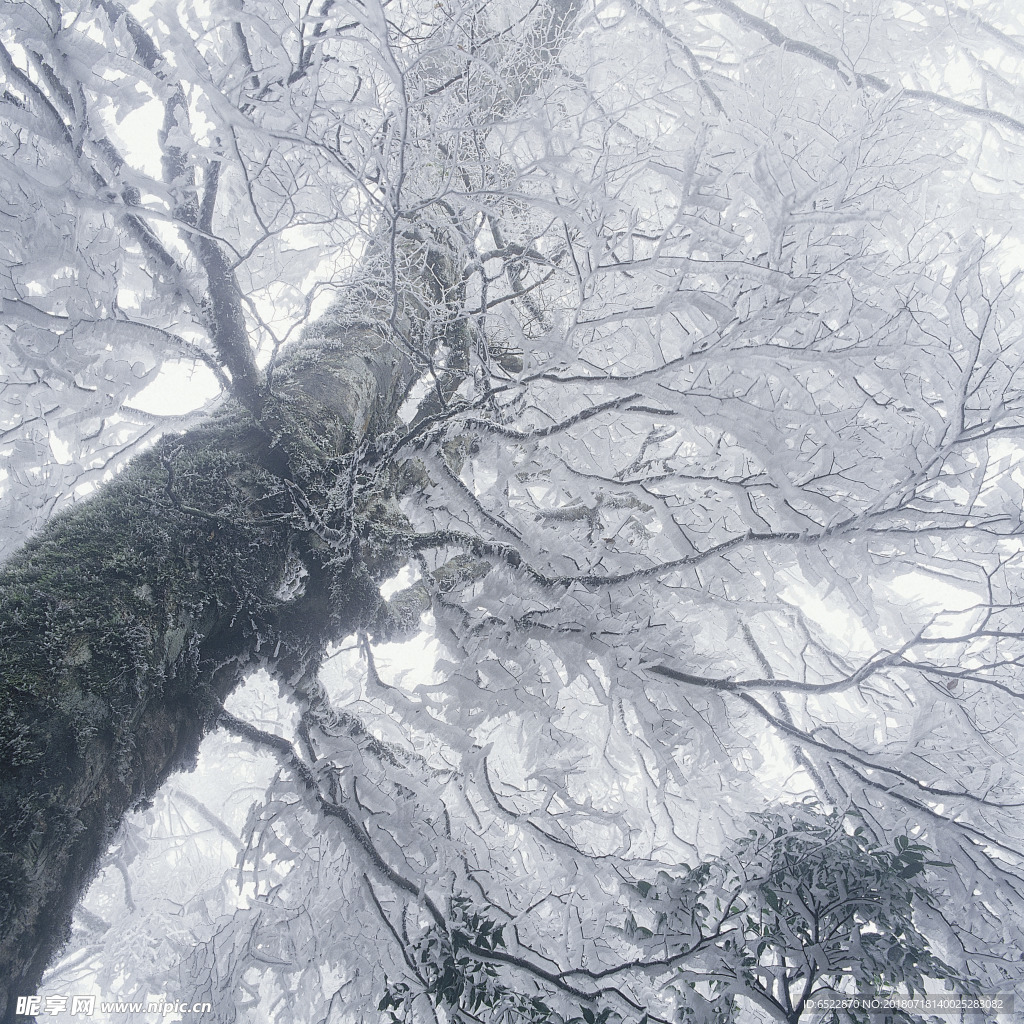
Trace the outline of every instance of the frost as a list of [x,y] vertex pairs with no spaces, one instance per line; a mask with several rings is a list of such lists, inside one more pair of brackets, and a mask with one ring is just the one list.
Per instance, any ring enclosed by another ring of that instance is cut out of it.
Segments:
[[[123,580],[124,592],[160,615],[168,701],[185,648],[205,673],[244,664],[254,675],[226,704],[195,709],[204,756],[225,770],[194,789],[178,778],[117,836],[50,989],[87,970],[106,993],[210,996],[222,1021],[531,1019],[535,1024],[727,1021],[740,1011],[789,1019],[824,945],[806,939],[826,896],[853,910],[835,923],[832,984],[1021,986],[1024,770],[1019,735],[1024,594],[1019,440],[1024,424],[1021,161],[1022,17],[1014,5],[736,4],[397,1],[314,5],[219,2],[131,8],[71,2],[58,26],[46,5],[7,4],[0,29],[1,543],[7,551],[112,478],[135,453],[174,432],[237,430],[268,478],[243,530],[238,508],[183,503],[166,462],[154,463],[152,486],[204,545],[244,544],[285,571],[234,606],[165,607],[159,581]],[[102,627],[84,608],[63,657],[69,677],[96,655],[95,630],[130,635],[128,615]],[[200,633],[220,615],[258,640],[216,667]],[[18,767],[28,739],[14,735],[10,762]]]
[[274,595],[275,599],[283,603],[289,602],[302,595],[305,589],[305,580],[308,576],[308,571],[303,563],[297,558],[293,558],[286,564],[285,574]]

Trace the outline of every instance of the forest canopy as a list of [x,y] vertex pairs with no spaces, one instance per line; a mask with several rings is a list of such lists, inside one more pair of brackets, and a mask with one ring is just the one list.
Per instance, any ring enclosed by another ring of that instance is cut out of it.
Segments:
[[[152,0],[10,0],[0,11],[0,544],[0,977],[0,1013],[13,1022],[18,996],[209,1002],[212,1021],[595,1024],[867,1018],[812,1013],[806,999],[820,993],[1024,993],[1024,769],[1022,760],[1024,340],[1021,325],[1024,14],[1013,1],[515,0]],[[145,1019],[125,1007],[106,1011],[109,1021]]]

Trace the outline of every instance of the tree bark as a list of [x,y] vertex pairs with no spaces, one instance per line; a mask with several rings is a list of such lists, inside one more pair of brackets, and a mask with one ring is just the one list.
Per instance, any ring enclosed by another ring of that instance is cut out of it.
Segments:
[[[73,910],[125,813],[144,802],[173,771],[193,764],[203,735],[216,721],[224,698],[257,664],[296,682],[316,668],[327,643],[361,628],[387,636],[417,623],[420,600],[398,602],[392,611],[380,596],[378,582],[395,574],[410,550],[407,526],[395,503],[394,478],[375,456],[373,441],[396,426],[398,409],[434,351],[447,346],[450,365],[470,342],[462,312],[464,241],[448,222],[431,226],[427,213],[411,218],[383,219],[363,259],[364,286],[350,295],[345,314],[334,311],[264,380],[252,361],[237,284],[217,243],[197,243],[197,256],[206,273],[208,328],[219,357],[232,376],[235,404],[198,430],[159,442],[92,499],[58,517],[0,571],[0,1023],[13,1022],[17,996],[34,994],[44,971],[69,934]],[[486,91],[476,101],[486,124],[517,106],[545,78],[580,10],[579,0],[547,0],[523,40],[498,94]],[[158,60],[141,28],[117,6],[151,70]],[[303,577],[300,595],[287,597],[281,581]],[[368,477],[354,499],[351,484],[361,465]]]
[[[261,422],[237,404],[201,428],[160,442],[93,498],[52,521],[42,534],[0,569],[0,1008],[5,1022],[13,1021],[17,995],[33,995],[47,965],[68,937],[74,908],[124,814],[145,801],[173,771],[193,765],[203,733],[215,723],[222,702],[248,671],[263,663],[285,680],[315,669],[326,643],[354,630],[380,628],[386,611],[376,583],[396,571],[403,525],[385,482],[331,519],[315,513],[353,472],[355,447],[389,426],[416,373],[403,350],[364,326],[342,324],[308,339],[277,369],[264,393]],[[278,590],[286,574],[303,576],[304,588],[290,599]]]

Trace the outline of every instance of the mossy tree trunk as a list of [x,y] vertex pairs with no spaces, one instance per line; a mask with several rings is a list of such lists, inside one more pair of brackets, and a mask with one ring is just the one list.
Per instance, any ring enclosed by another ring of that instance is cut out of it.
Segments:
[[[404,562],[412,545],[395,502],[396,470],[387,463],[399,407],[421,374],[434,374],[434,391],[420,405],[413,432],[442,410],[469,372],[471,333],[465,314],[466,268],[473,263],[479,206],[427,202],[451,156],[424,108],[405,107],[399,159],[389,150],[392,131],[381,128],[382,149],[368,165],[381,219],[365,238],[359,286],[345,291],[348,314],[327,317],[269,373],[258,368],[239,276],[238,249],[216,238],[222,220],[237,226],[234,202],[220,187],[243,150],[192,166],[180,139],[192,137],[187,65],[198,51],[189,39],[180,65],[166,57],[178,43],[146,28],[117,0],[100,0],[107,19],[89,28],[121,45],[128,34],[142,78],[164,106],[161,173],[177,241],[170,249],[136,212],[138,188],[124,187],[118,231],[154,281],[182,307],[208,341],[204,357],[231,386],[234,404],[198,430],[162,441],[87,502],[60,516],[0,570],[0,1013],[10,1022],[17,996],[33,994],[45,968],[68,934],[74,907],[125,812],[146,800],[172,771],[192,762],[226,695],[258,664],[295,683],[316,668],[326,644],[358,629],[389,637],[417,623],[422,594],[386,605],[377,586]],[[490,130],[523,104],[550,72],[582,6],[575,0],[543,0],[515,32],[484,31],[479,53],[427,32],[424,53],[401,72],[413,97],[416,74],[433,104],[462,110],[464,132],[479,155]],[[83,108],[69,99],[82,92],[59,18],[31,20],[40,53],[57,53],[37,81],[5,55],[20,118],[37,111],[36,131],[47,153],[58,138],[63,160],[81,161],[104,209],[125,159],[104,137],[95,156],[76,148]],[[389,83],[397,72],[387,25],[367,16],[365,36]],[[286,86],[304,87],[332,33],[311,25],[307,48]],[[267,69],[253,66],[243,15],[222,58],[247,69],[252,83]],[[504,71],[493,79],[468,73],[489,61]],[[492,209],[485,161],[476,187]],[[273,115],[258,151],[281,130]],[[242,105],[242,119],[261,125],[255,106]],[[276,174],[269,192],[270,209],[281,205]],[[514,354],[497,360],[506,371],[519,368]]]
[[[262,663],[286,680],[314,670],[328,641],[357,629],[384,630],[387,611],[376,582],[394,572],[402,551],[401,526],[384,473],[371,501],[338,510],[337,490],[353,471],[356,445],[367,447],[392,420],[415,375],[410,360],[373,330],[354,325],[304,343],[297,354],[277,369],[263,396],[260,420],[245,407],[233,406],[202,428],[158,443],[95,497],[55,520],[0,571],[0,1007],[11,1022],[17,996],[34,993],[44,970],[69,933],[72,912],[124,814],[150,796],[171,772],[193,763],[204,732],[216,722],[221,703],[247,672]],[[280,586],[286,577],[303,580],[297,594],[287,595]],[[333,523],[313,510],[330,506],[335,509]]]

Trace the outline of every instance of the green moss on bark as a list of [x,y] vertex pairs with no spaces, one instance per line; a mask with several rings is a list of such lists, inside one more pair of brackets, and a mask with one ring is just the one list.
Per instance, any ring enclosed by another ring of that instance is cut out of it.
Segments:
[[87,878],[86,865],[128,807],[147,796],[193,747],[202,726],[201,710],[233,675],[225,666],[239,666],[261,649],[260,624],[267,622],[287,543],[284,529],[272,519],[283,507],[273,475],[254,460],[243,425],[229,418],[185,438],[167,440],[139,459],[98,496],[58,518],[0,571],[0,950],[6,959],[62,898],[59,888],[76,895]]
[[[203,732],[216,718],[222,700],[254,664],[265,661],[287,681],[316,664],[327,642],[377,622],[382,604],[377,582],[396,571],[406,548],[395,540],[407,527],[389,495],[387,474],[379,474],[379,487],[338,510],[355,443],[390,419],[413,376],[406,362],[381,357],[379,337],[368,330],[337,331],[303,346],[277,371],[260,425],[238,408],[181,437],[169,438],[135,460],[99,494],[57,518],[0,570],[0,969],[0,1012],[11,1018],[14,996],[31,993],[69,928],[73,907],[125,812],[151,795],[172,771],[193,762]],[[279,597],[279,586],[297,561],[305,571],[302,592]]]

